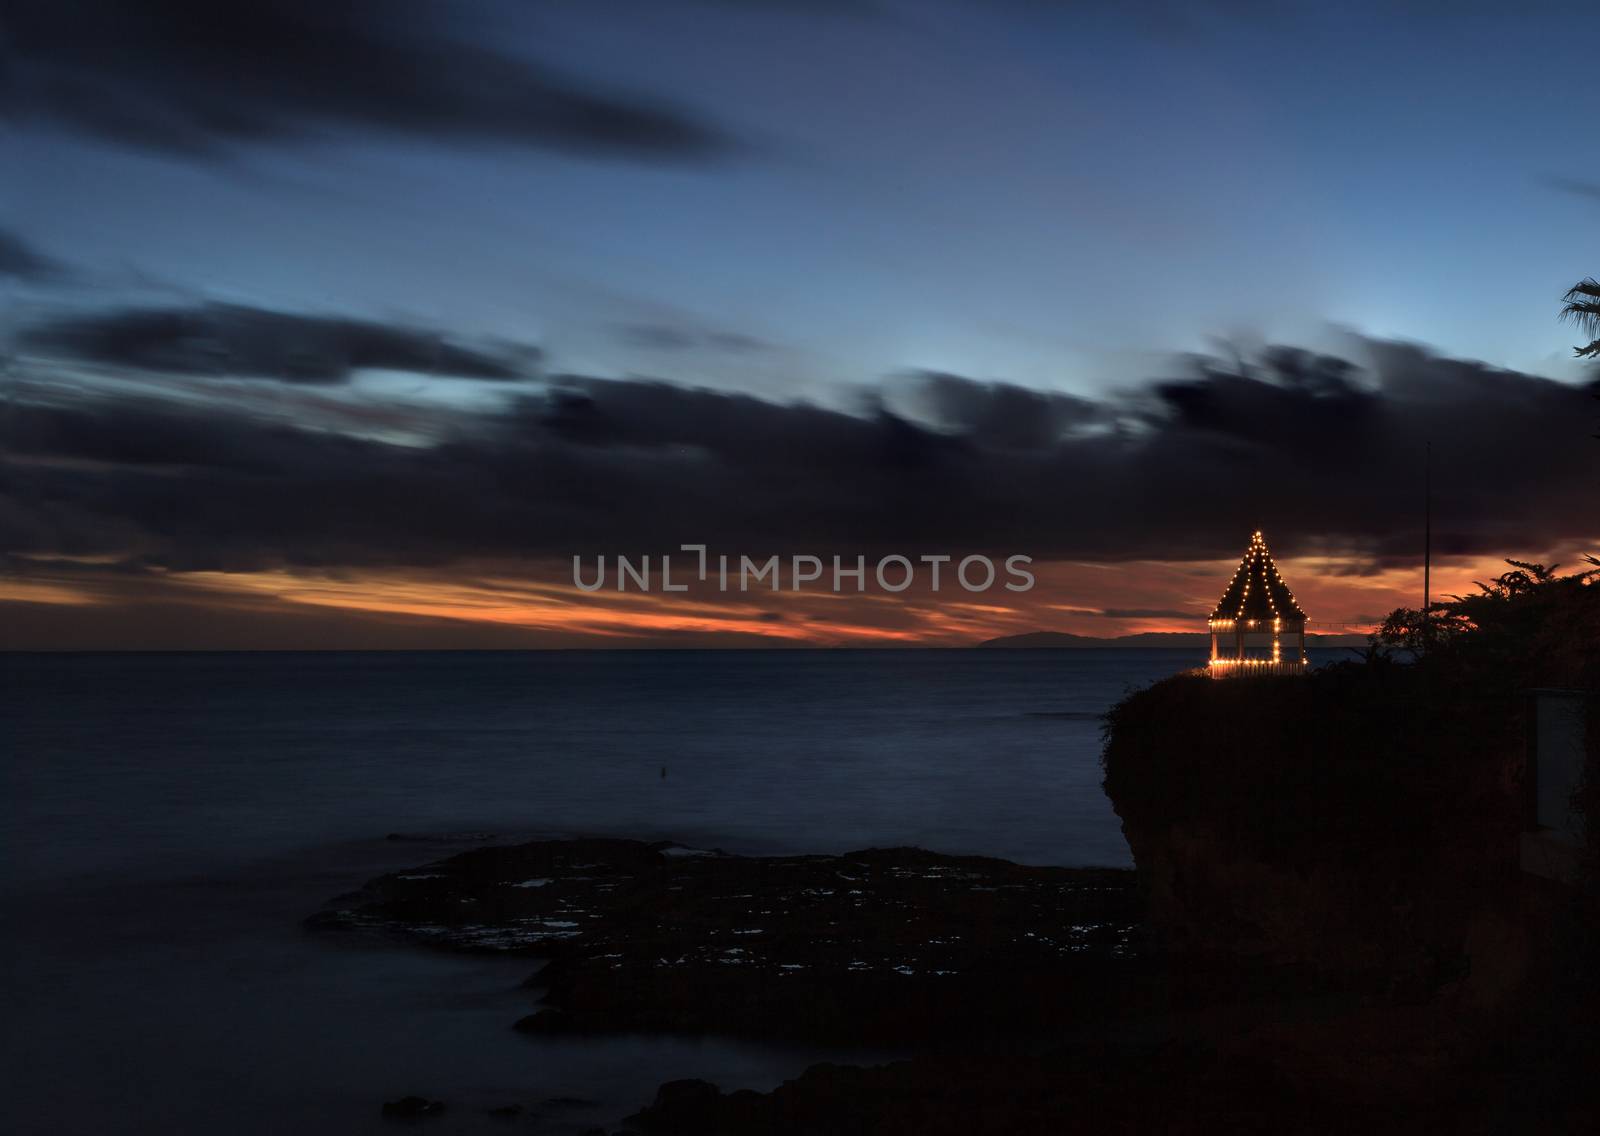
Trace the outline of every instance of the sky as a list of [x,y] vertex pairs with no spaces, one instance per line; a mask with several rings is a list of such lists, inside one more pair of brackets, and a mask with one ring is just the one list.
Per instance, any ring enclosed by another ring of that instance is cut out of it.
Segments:
[[[6,646],[33,648],[795,645],[950,645],[1043,628],[1095,635],[1199,629],[1257,527],[1314,620],[1332,630],[1361,627],[1420,596],[1422,448],[1433,445],[1438,592],[1467,590],[1507,556],[1571,563],[1600,547],[1600,406],[1558,314],[1562,292],[1600,269],[1600,168],[1576,96],[1600,16],[1553,4],[1050,3],[1045,0],[495,3],[22,1],[11,7],[0,232],[5,401],[0,420],[0,605]],[[1032,590],[791,591],[585,592],[573,586],[572,557],[660,556],[699,541],[716,556],[1030,556]]]

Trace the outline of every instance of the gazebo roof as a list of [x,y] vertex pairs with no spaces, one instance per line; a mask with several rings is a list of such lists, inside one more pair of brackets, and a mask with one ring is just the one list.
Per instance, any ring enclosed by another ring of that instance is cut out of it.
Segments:
[[1260,531],[1253,534],[1242,562],[1211,616],[1211,620],[1247,620],[1297,622],[1306,620],[1306,614],[1298,607],[1292,592],[1280,577]]

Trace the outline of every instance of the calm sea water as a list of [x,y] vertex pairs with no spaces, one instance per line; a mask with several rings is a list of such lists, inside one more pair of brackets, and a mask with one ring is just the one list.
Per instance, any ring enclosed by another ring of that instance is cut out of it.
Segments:
[[574,1042],[522,1037],[507,1028],[528,1006],[527,961],[463,959],[392,948],[336,946],[301,931],[300,917],[372,875],[446,855],[467,843],[386,841],[385,833],[603,834],[667,839],[737,852],[833,852],[894,843],[1061,865],[1128,865],[1118,824],[1099,786],[1099,715],[1123,693],[1197,662],[1189,651],[914,651],[1,655],[5,798],[7,1128],[21,1132],[382,1132],[378,1103],[410,1092],[447,1098],[454,1107],[430,1132],[495,1130],[481,1108],[567,1095],[595,1103],[547,1109],[521,1131],[571,1132],[615,1123],[667,1078],[702,1075],[727,1087],[768,1088],[828,1053],[647,1037]]

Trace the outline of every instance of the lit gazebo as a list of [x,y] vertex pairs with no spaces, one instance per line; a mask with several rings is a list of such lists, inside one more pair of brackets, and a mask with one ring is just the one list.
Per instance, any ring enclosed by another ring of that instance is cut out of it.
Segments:
[[1217,678],[1245,675],[1303,673],[1309,668],[1305,648],[1306,616],[1278,572],[1260,530],[1255,532],[1239,567],[1208,621],[1211,638],[1209,674]]

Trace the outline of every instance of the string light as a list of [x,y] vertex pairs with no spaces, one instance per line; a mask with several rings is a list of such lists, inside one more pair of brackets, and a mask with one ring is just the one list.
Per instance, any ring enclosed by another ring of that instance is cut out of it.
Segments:
[[[1229,673],[1280,674],[1304,673],[1309,664],[1303,648],[1306,618],[1273,562],[1262,531],[1253,531],[1247,549],[1228,587],[1208,621],[1212,636],[1211,671],[1217,678]],[[1265,631],[1271,634],[1270,658],[1246,658],[1246,635]],[[1285,660],[1281,638],[1287,631],[1299,635],[1298,659]],[[1237,635],[1234,656],[1221,655],[1218,633],[1231,630]]]

